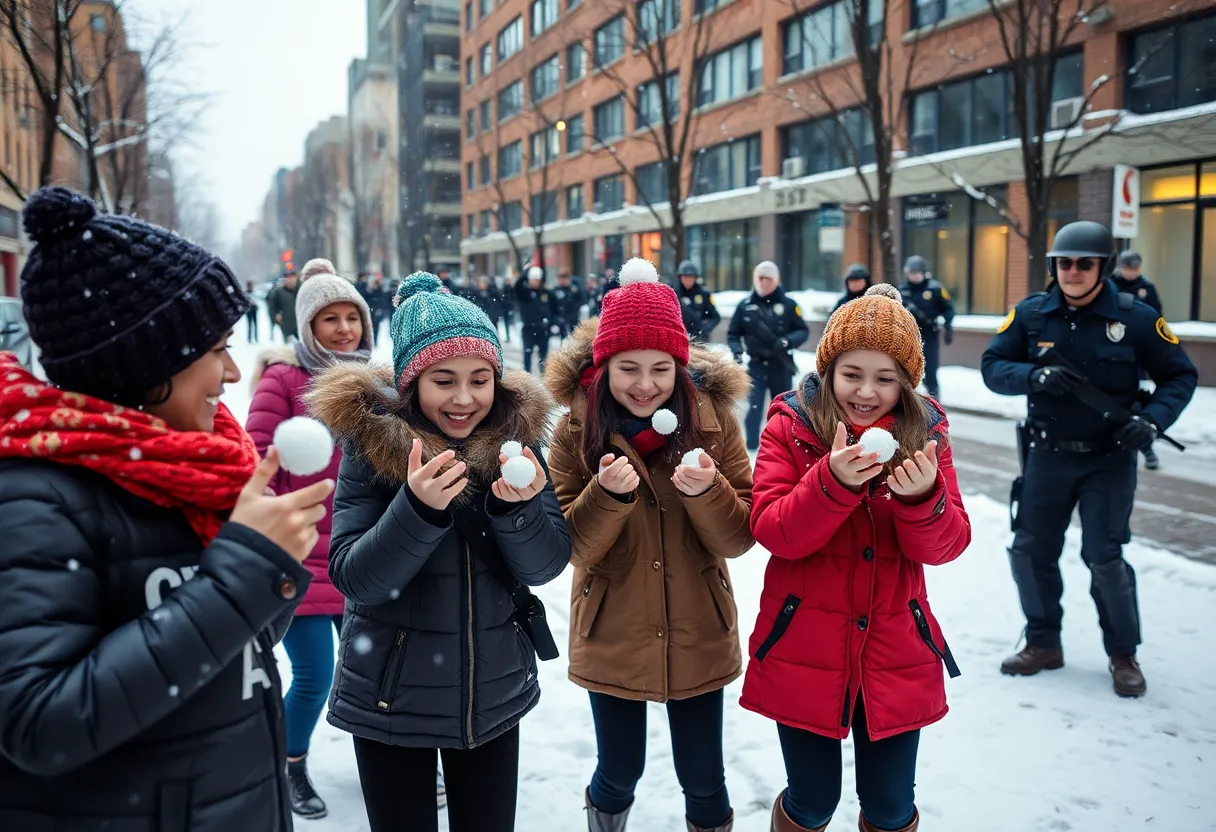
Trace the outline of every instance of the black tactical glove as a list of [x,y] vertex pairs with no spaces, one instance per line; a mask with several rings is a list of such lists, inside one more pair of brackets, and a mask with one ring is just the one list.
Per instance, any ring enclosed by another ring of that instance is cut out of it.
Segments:
[[946,325],[944,329],[944,341],[946,345],[952,344],[954,337],[954,331],[952,325]]
[[1030,387],[1033,392],[1041,392],[1053,395],[1064,395],[1082,387],[1087,382],[1084,378],[1071,368],[1055,365],[1038,368],[1030,375]]
[[1150,421],[1137,415],[1117,430],[1114,436],[1116,442],[1121,448],[1133,449],[1140,452],[1148,452],[1158,435],[1158,428]]

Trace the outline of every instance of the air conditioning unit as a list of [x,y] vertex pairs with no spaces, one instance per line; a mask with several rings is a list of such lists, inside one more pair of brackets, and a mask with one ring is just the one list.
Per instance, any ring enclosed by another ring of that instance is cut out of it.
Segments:
[[799,178],[805,175],[805,158],[801,156],[793,156],[783,160],[782,165],[782,178],[787,179],[794,179]]
[[444,55],[436,55],[434,58],[434,69],[438,72],[451,72],[456,71],[456,62],[454,56]]
[[1053,102],[1051,111],[1050,124],[1050,129],[1064,129],[1077,123],[1083,109],[1085,99],[1081,97],[1074,97]]

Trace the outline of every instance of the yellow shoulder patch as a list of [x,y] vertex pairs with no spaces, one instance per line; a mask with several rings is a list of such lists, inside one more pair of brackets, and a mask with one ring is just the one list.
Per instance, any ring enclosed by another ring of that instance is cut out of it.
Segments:
[[1009,311],[1007,315],[998,327],[997,334],[1005,332],[1013,322],[1016,314],[1016,307]]
[[795,305],[794,308],[794,312],[797,317],[802,317],[802,313],[799,305]]
[[943,299],[948,301],[951,300],[951,296],[948,290],[944,286],[941,290],[941,295]]
[[711,294],[706,297],[708,297],[708,301],[710,305],[716,305],[712,294]]
[[1164,340],[1174,345],[1178,345],[1180,343],[1178,338],[1170,329],[1164,317],[1159,317],[1156,322],[1156,330],[1159,336]]

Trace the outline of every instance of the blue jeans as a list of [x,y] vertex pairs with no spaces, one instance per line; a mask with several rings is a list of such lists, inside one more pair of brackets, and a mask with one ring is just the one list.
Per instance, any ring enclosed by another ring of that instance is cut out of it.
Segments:
[[[688,820],[697,827],[711,829],[724,825],[732,813],[725,783],[723,755],[723,691],[719,690],[688,699],[669,701],[666,705],[671,736],[674,766],[685,797],[685,812]],[[646,703],[593,692],[590,697],[598,750],[598,764],[589,787],[589,801],[599,811],[611,814],[621,813],[632,804],[636,785],[643,773],[646,759]]]
[[[901,830],[910,824],[915,814],[914,801],[915,773],[920,730],[902,733],[876,742],[869,740],[863,702],[858,696],[853,717],[856,787],[863,816],[870,825],[881,830]],[[801,826],[814,829],[826,824],[832,817],[839,802],[842,785],[841,741],[778,723],[778,732],[786,769],[788,786],[783,805],[790,819]]]
[[331,628],[341,631],[342,616],[319,616],[295,617],[283,639],[283,644],[291,663],[292,679],[291,685],[284,698],[287,740],[287,756],[294,759],[305,756],[309,749],[311,735],[327,700],[333,682],[334,666],[334,638]]

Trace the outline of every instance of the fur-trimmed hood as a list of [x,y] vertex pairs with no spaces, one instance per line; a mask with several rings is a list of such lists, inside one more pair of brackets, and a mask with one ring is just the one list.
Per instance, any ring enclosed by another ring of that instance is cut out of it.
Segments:
[[289,345],[272,347],[262,350],[258,355],[250,380],[250,389],[255,390],[268,367],[277,364],[284,364],[295,367],[301,366],[293,347]]
[[[695,343],[690,347],[690,359],[687,367],[704,404],[711,404],[720,420],[728,416],[732,419],[736,404],[747,397],[750,389],[750,379],[746,371],[732,360],[728,354],[720,353]],[[580,382],[581,371],[592,360],[592,345],[599,326],[599,318],[591,318],[577,327],[561,349],[546,360],[545,384],[558,403],[570,407],[577,401],[586,400]]]
[[[422,440],[424,462],[453,446],[453,442],[443,434],[412,425],[396,414],[402,401],[393,384],[393,367],[371,364],[334,366],[317,376],[304,398],[311,414],[366,458],[379,477],[394,484],[405,483],[408,472],[408,460],[414,437]],[[512,439],[534,447],[548,442],[551,416],[555,406],[551,397],[539,382],[524,372],[507,372],[502,381],[502,386],[518,394],[521,404],[498,430],[480,425],[458,451],[458,458],[466,462],[473,482],[486,485],[497,479],[500,471],[499,454],[502,443]]]

